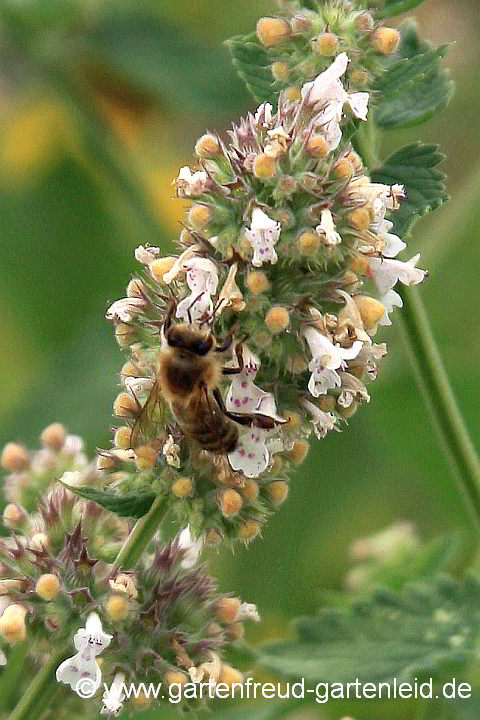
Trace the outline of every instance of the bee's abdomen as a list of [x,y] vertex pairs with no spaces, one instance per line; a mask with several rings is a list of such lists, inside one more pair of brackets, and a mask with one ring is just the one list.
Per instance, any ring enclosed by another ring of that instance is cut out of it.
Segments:
[[187,437],[194,439],[204,449],[213,453],[224,453],[231,452],[236,446],[238,439],[238,429],[236,424],[219,411],[212,412],[206,403],[199,403],[194,414],[190,412],[185,412],[185,408],[180,408],[177,404],[173,409],[178,424]]

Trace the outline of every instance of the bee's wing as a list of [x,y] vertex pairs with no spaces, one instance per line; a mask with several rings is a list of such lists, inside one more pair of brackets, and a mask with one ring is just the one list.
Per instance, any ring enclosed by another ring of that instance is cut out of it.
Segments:
[[141,410],[134,423],[131,434],[131,444],[132,448],[145,444],[156,438],[158,434],[157,429],[159,425],[164,425],[165,419],[165,405],[162,399],[161,390],[158,380],[156,380]]

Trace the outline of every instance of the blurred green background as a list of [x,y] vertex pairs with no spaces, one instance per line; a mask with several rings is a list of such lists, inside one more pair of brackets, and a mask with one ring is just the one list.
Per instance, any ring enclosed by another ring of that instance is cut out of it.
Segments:
[[[170,186],[180,166],[190,162],[195,139],[208,128],[221,131],[253,105],[231,65],[223,39],[252,29],[260,15],[274,11],[274,0],[176,0],[141,0],[134,3],[69,0],[0,2],[0,445],[12,439],[34,446],[44,425],[57,420],[85,438],[90,452],[110,443],[111,410],[123,358],[104,315],[110,301],[122,296],[131,273],[138,270],[132,252],[140,243],[162,244],[166,250],[179,231],[184,208]],[[419,395],[397,322],[377,337],[388,342],[389,353],[371,390],[372,400],[351,421],[348,429],[315,444],[305,465],[293,478],[289,500],[270,521],[261,540],[233,555],[225,550],[211,556],[222,589],[234,591],[258,605],[264,621],[249,636],[256,641],[288,633],[288,619],[315,610],[329,593],[342,588],[351,541],[401,518],[414,521],[425,539],[453,529],[460,530],[464,548],[457,567],[472,561],[473,541],[453,477]],[[416,13],[423,33],[436,44],[455,41],[447,61],[457,85],[456,97],[447,110],[423,127],[385,135],[384,154],[416,138],[439,143],[445,155],[452,203],[415,227],[409,252],[422,252],[421,267],[428,267],[431,275],[421,290],[453,386],[474,438],[479,434],[478,393],[478,247],[480,155],[478,72],[480,60],[480,8],[478,0],[426,0]]]

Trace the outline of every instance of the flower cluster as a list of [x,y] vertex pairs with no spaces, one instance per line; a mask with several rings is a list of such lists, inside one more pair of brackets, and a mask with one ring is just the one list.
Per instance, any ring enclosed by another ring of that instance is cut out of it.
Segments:
[[[175,183],[178,196],[191,203],[180,239],[181,254],[162,258],[159,248],[140,246],[135,257],[147,270],[128,285],[127,297],[111,305],[106,315],[114,322],[119,345],[130,348],[131,356],[121,371],[125,390],[115,399],[114,414],[129,421],[115,433],[114,448],[101,454],[100,465],[112,474],[106,485],[127,488],[149,488],[169,498],[183,525],[214,543],[224,538],[254,539],[268,513],[286,497],[290,469],[305,458],[312,430],[319,439],[348,420],[360,404],[370,400],[366,384],[376,377],[377,363],[386,352],[385,345],[372,342],[379,325],[389,325],[392,310],[403,303],[394,288],[398,281],[408,286],[422,281],[426,273],[415,266],[419,256],[405,262],[396,258],[406,245],[392,230],[391,214],[398,210],[405,195],[403,186],[372,183],[360,158],[347,140],[345,122],[367,120],[369,93],[348,93],[342,82],[350,63],[346,53],[340,53],[324,72],[302,87],[299,100],[291,101],[286,92],[280,95],[277,112],[266,102],[232,129],[228,144],[209,132],[195,144],[199,168],[183,167]],[[238,426],[238,439],[223,452],[212,452],[195,437],[195,430],[179,418],[181,405],[162,384],[171,382],[162,368],[169,345],[164,329],[167,321],[197,333],[206,342],[211,332],[217,346],[224,344],[225,380],[219,372],[217,399],[196,400],[192,422],[203,424],[202,406],[215,418],[221,411]]]
[[[243,682],[242,674],[223,660],[227,644],[243,638],[243,622],[259,619],[255,607],[232,596],[219,594],[212,579],[198,562],[201,545],[194,541],[188,528],[165,544],[157,536],[134,570],[125,570],[113,562],[128,536],[129,524],[90,501],[79,499],[64,487],[56,484],[41,497],[38,513],[29,512],[17,505],[22,514],[14,524],[10,518],[4,527],[12,533],[0,541],[0,663],[7,662],[12,647],[28,638],[31,659],[41,661],[45,649],[55,647],[76,648],[57,669],[57,680],[76,690],[78,681],[90,680],[99,691],[100,680],[118,682],[119,675],[132,682],[176,683],[180,689],[188,682]],[[122,708],[123,700],[110,691],[104,699],[103,714],[115,714]],[[88,472],[91,486],[99,481],[99,473],[88,466],[77,480],[83,486]],[[3,456],[12,459],[12,447],[7,445]],[[101,670],[94,659],[101,651],[103,656]],[[97,712],[101,691],[91,708]],[[64,481],[73,479],[71,471],[63,475]],[[32,458],[39,453],[27,453]],[[78,700],[72,693],[72,703]]]

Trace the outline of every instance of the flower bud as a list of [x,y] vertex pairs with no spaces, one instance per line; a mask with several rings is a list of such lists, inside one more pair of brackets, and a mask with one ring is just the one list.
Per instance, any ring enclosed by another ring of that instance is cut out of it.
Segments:
[[369,226],[371,222],[371,215],[368,209],[364,207],[359,207],[354,210],[349,214],[348,219],[350,226],[358,230],[366,230]]
[[367,331],[375,328],[379,321],[383,317],[385,310],[384,304],[373,298],[365,295],[356,295],[353,299],[360,313],[364,326]]
[[289,24],[284,18],[270,17],[263,17],[258,21],[256,29],[257,36],[262,45],[266,47],[271,47],[281,43],[288,39],[291,34],[291,29]]
[[265,318],[265,323],[272,334],[277,334],[284,331],[288,327],[290,319],[288,311],[284,308],[280,306],[274,306],[269,309]]
[[259,271],[251,271],[247,276],[246,280],[246,284],[250,291],[254,294],[259,294],[265,292],[269,289],[270,285],[267,275],[263,272]]
[[57,576],[49,573],[40,576],[36,582],[35,591],[43,600],[48,601],[54,600],[60,590],[60,582]]
[[179,670],[168,670],[164,677],[164,680],[167,686],[174,685],[178,685],[182,687],[188,683],[189,679],[187,675],[183,672]]
[[134,327],[126,323],[118,323],[115,327],[115,337],[117,342],[119,346],[123,348],[128,347],[133,344],[136,340],[136,332]]
[[317,401],[319,407],[322,411],[327,412],[331,412],[334,410],[336,402],[335,397],[331,395],[326,394],[320,396]]
[[309,443],[303,439],[295,441],[291,450],[287,454],[288,459],[296,464],[301,464],[306,459],[309,449]]
[[275,505],[279,505],[283,503],[287,498],[289,489],[288,485],[285,481],[280,480],[267,484],[266,489],[269,500]]
[[295,354],[287,358],[286,366],[288,371],[295,375],[304,372],[308,368],[308,364],[303,355],[299,354]]
[[30,540],[30,546],[40,551],[43,549],[48,547],[50,543],[49,538],[47,534],[42,532],[38,532],[33,535]]
[[123,392],[116,397],[113,408],[114,410],[114,414],[118,417],[132,418],[138,416],[139,409],[136,401],[129,393]]
[[192,497],[193,493],[193,483],[191,477],[180,477],[173,483],[171,489],[173,494],[178,498],[187,498]]
[[282,471],[285,465],[285,462],[283,458],[278,455],[275,455],[273,461],[270,471],[270,474],[276,475]]
[[283,415],[287,421],[282,427],[287,430],[295,429],[301,426],[302,422],[302,416],[297,412],[292,410],[288,410],[283,413]]
[[215,605],[215,615],[217,619],[226,624],[230,624],[235,622],[241,606],[241,602],[239,598],[233,597],[223,597],[218,600]]
[[114,442],[116,447],[122,449],[129,449],[131,446],[131,428],[127,426],[120,427],[115,431]]
[[156,463],[157,453],[156,449],[150,445],[146,445],[135,448],[135,463],[137,468],[141,470],[148,469],[155,467]]
[[119,621],[123,620],[128,616],[129,612],[129,603],[126,597],[122,595],[114,594],[108,598],[106,605],[106,611],[108,615],[112,621]]
[[6,470],[14,472],[23,470],[28,466],[29,460],[28,452],[26,448],[18,444],[10,442],[3,449],[1,457],[1,464]]
[[18,528],[22,526],[27,517],[25,510],[21,506],[16,503],[10,503],[5,506],[3,513],[3,521],[6,526],[12,528]]
[[109,472],[115,470],[117,466],[117,458],[107,452],[102,452],[97,456],[96,461],[96,466],[97,470]]
[[243,674],[238,670],[227,664],[222,664],[221,667],[218,679],[218,682],[227,684],[230,687],[236,684],[243,684],[244,680]]
[[226,633],[228,639],[233,642],[238,641],[243,639],[245,632],[243,623],[239,622],[235,622],[228,626]]
[[209,528],[206,533],[205,540],[206,544],[210,546],[217,546],[223,542],[223,537],[219,530],[215,528]]
[[387,27],[378,27],[372,34],[372,44],[376,51],[385,55],[390,55],[396,50],[401,38],[400,34],[396,29]]
[[127,361],[122,367],[121,371],[121,375],[123,378],[128,377],[136,377],[141,374],[139,369],[136,364],[131,361]]
[[237,532],[237,538],[245,542],[251,542],[257,537],[260,532],[261,526],[257,521],[253,520],[247,520],[239,525]]
[[286,96],[289,101],[292,102],[297,102],[301,100],[301,91],[300,87],[292,86],[286,89]]
[[365,32],[369,32],[373,29],[375,22],[373,17],[370,12],[365,11],[358,14],[355,18],[354,24],[357,29]]
[[232,488],[229,488],[219,493],[219,504],[222,514],[226,517],[236,516],[243,506],[243,501],[241,495],[237,491]]
[[288,64],[284,62],[274,62],[271,67],[272,74],[274,79],[280,82],[287,82],[290,70]]
[[298,13],[291,19],[291,29],[294,34],[300,34],[307,33],[311,30],[312,24],[311,19],[306,15],[302,13]]
[[341,180],[346,180],[352,177],[354,173],[354,169],[352,164],[348,158],[343,157],[334,164],[333,169],[335,177]]
[[315,52],[319,55],[329,57],[337,55],[338,45],[338,39],[336,35],[330,32],[325,32],[316,38],[313,42],[313,47]]
[[370,273],[370,267],[368,259],[366,256],[360,254],[353,256],[350,260],[350,269],[358,275],[364,276],[368,276]]
[[211,158],[219,155],[221,151],[221,147],[217,137],[209,133],[207,133],[200,137],[197,142],[195,146],[195,151],[196,155],[202,158]]
[[364,69],[359,68],[352,71],[351,76],[351,81],[353,85],[358,86],[363,86],[367,84],[369,80],[369,73]]
[[160,283],[164,283],[163,278],[164,274],[170,271],[174,264],[177,258],[171,257],[163,257],[155,260],[151,263],[149,267],[151,274],[155,280]]
[[53,423],[44,429],[41,435],[41,441],[44,446],[50,449],[57,451],[61,450],[64,444],[66,435],[65,427],[59,423]]
[[16,604],[12,604],[7,607],[0,619],[0,634],[5,640],[11,644],[15,644],[23,641],[26,637],[26,627],[25,620],[26,610],[22,605]]
[[253,162],[253,174],[259,179],[271,179],[276,176],[277,169],[276,159],[263,153],[259,153],[255,158]]
[[326,139],[322,135],[318,134],[319,135],[312,135],[307,142],[306,146],[306,150],[309,155],[315,158],[325,157],[328,153],[329,148]]
[[213,215],[211,208],[206,205],[200,204],[193,204],[188,213],[188,219],[192,227],[196,230],[201,230],[206,227],[211,220]]
[[321,240],[318,234],[312,230],[308,230],[310,231],[305,231],[300,234],[296,242],[297,248],[302,255],[307,255],[307,256],[315,254],[321,246]]
[[245,482],[241,491],[244,498],[249,501],[253,501],[257,499],[259,491],[258,484],[254,479],[246,478]]
[[144,285],[142,281],[138,278],[133,278],[129,283],[127,287],[126,293],[127,297],[132,298],[144,298]]

